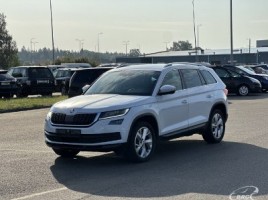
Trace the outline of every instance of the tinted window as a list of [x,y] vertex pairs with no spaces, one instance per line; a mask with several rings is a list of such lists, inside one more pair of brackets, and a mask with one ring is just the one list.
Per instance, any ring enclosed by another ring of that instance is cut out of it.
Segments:
[[209,71],[203,70],[201,72],[207,84],[213,84],[217,82],[213,76]]
[[29,68],[29,75],[33,78],[52,78],[53,76],[49,69],[47,68]]
[[230,76],[227,70],[223,69],[217,69],[219,68],[215,69],[214,70],[220,78],[229,78]]
[[168,72],[165,77],[162,83],[162,87],[164,85],[172,85],[176,87],[176,90],[181,90],[182,88],[181,78],[179,73],[178,70],[173,70],[169,72]]
[[229,73],[233,76],[231,77],[240,77],[242,76],[238,73],[234,71],[230,70],[229,69]]
[[114,71],[106,74],[96,81],[89,89],[86,93],[87,94],[110,94],[131,95],[136,95],[147,96],[152,95],[153,90],[157,81],[159,77],[160,73],[159,71],[129,70],[125,70],[121,71]]
[[2,81],[8,79],[9,80],[14,78],[8,74],[0,74],[0,81]]
[[183,77],[185,83],[187,88],[198,87],[196,86],[201,86],[202,84],[198,71],[193,69],[184,69],[182,70],[181,70]]
[[83,86],[87,84],[91,85],[97,78],[105,72],[111,69],[107,68],[108,69],[103,68],[105,69],[95,69],[85,70],[77,71],[74,75],[72,79],[73,84],[81,85]]

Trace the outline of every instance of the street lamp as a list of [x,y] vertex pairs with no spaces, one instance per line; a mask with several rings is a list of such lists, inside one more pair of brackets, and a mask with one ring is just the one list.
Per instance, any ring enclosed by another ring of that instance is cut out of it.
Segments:
[[233,60],[233,20],[232,5],[232,0],[230,0],[230,38],[231,46],[230,44],[231,48],[230,60],[230,64],[233,65],[234,61]]
[[81,39],[77,39],[75,40],[79,42],[79,51],[82,51],[80,50],[84,47],[82,47],[83,45],[83,41],[85,40]]
[[126,47],[126,55],[127,57],[127,52],[128,52],[127,48],[129,44],[129,41],[123,41],[123,45],[127,46]]
[[30,48],[31,52],[30,50],[31,56],[30,55],[31,58],[31,65],[33,62],[33,54],[32,56],[33,52],[33,47],[34,41],[32,41],[36,38],[31,38],[30,41],[30,46],[31,50]]
[[51,29],[52,39],[52,43],[53,57],[53,64],[55,64],[55,53],[54,40],[53,25],[53,20],[52,9],[52,5],[51,0],[50,1],[50,6],[51,20]]
[[99,33],[98,34],[98,53],[100,53],[100,35],[104,34],[101,32]]
[[202,25],[203,24],[198,24],[197,27],[197,47],[200,47],[199,40],[200,42],[199,37],[199,29]]
[[196,27],[195,16],[195,7],[194,0],[192,1],[193,9],[193,24],[194,32],[195,46],[195,57],[196,55],[195,59],[197,63],[198,62],[197,47],[196,31]]

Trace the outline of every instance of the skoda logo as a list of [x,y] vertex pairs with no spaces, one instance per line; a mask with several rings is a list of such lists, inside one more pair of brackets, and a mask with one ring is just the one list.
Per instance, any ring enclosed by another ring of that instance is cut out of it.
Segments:
[[70,113],[74,113],[75,109],[71,109],[70,112]]

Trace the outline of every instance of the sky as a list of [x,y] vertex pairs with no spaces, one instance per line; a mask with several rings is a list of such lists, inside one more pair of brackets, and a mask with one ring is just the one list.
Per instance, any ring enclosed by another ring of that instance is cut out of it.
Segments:
[[[143,53],[149,53],[163,51],[166,49],[166,42],[169,48],[173,41],[188,40],[194,45],[193,20],[193,9],[192,0],[51,0],[53,9],[54,35],[55,45],[58,49],[79,51],[80,45],[79,40],[83,40],[83,48],[89,50],[94,51],[98,51],[98,37],[99,39],[99,48],[100,52],[125,52],[125,48],[124,41],[129,41],[128,49],[139,49]],[[46,47],[51,48],[51,36],[49,0],[0,0],[0,11],[6,15],[7,29],[17,43],[19,49],[23,46],[30,49],[31,41],[35,43],[35,49]],[[205,49],[225,49],[230,48],[230,0],[194,0],[195,7],[196,25],[199,25],[199,46]],[[264,39],[268,39],[268,0],[233,0],[233,12],[234,48],[248,47],[250,37],[252,47],[256,47],[256,40]]]

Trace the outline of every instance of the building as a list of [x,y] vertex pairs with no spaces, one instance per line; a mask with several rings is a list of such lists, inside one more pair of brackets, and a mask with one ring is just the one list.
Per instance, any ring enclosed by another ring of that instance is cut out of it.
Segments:
[[[116,58],[116,62],[121,63],[160,63],[183,62],[207,62],[213,64],[226,64],[230,63],[230,49],[207,50],[203,50],[199,49],[196,54],[195,50],[185,51],[166,51],[147,54],[137,57],[120,57]],[[268,63],[268,47],[261,47],[259,48],[248,48],[234,49],[233,54],[234,58],[234,62],[238,64],[243,64],[264,63]]]
[[268,40],[257,40],[256,43],[256,47],[259,47],[257,48],[262,47],[268,47]]

